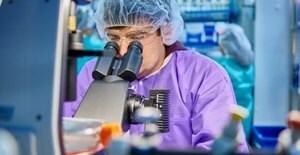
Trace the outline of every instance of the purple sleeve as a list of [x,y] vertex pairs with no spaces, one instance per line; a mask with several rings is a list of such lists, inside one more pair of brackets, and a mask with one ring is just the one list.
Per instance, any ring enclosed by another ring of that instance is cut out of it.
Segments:
[[77,77],[77,96],[76,101],[66,102],[64,102],[63,107],[63,116],[66,117],[73,117],[79,106],[89,86],[93,80],[92,75],[91,75],[96,62],[96,60],[94,59],[89,61],[84,65],[79,74]]
[[[206,72],[206,74],[202,80],[196,85],[200,84],[200,88],[194,91],[195,95],[193,108],[191,121],[192,127],[192,145],[202,150],[210,150],[213,142],[217,135],[221,134],[223,128],[227,125],[230,119],[230,114],[229,110],[231,105],[236,104],[234,93],[230,80],[225,71],[218,65],[213,63]],[[245,137],[242,127],[240,123],[238,136],[241,141],[238,147],[238,152],[248,153],[249,152]]]

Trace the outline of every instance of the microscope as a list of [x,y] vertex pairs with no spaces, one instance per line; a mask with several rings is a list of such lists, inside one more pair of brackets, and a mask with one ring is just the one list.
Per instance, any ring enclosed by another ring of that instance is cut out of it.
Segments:
[[142,45],[139,41],[134,41],[129,44],[126,54],[122,57],[117,57],[119,46],[114,42],[108,42],[104,48],[103,55],[99,56],[95,67],[92,76],[94,80],[91,84],[86,93],[74,117],[85,118],[90,118],[102,120],[119,124],[122,126],[123,131],[127,131],[130,124],[137,124],[139,119],[135,115],[136,110],[140,108],[153,107],[162,112],[162,116],[157,123],[158,126],[161,132],[166,132],[169,130],[168,121],[168,112],[169,90],[150,90],[150,97],[147,98],[137,94],[132,94],[130,90],[129,83],[136,79],[142,63]]

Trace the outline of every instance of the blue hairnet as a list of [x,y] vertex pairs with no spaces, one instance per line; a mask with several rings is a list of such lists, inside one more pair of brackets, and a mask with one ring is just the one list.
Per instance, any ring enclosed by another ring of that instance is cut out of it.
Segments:
[[246,67],[253,63],[254,55],[253,51],[251,49],[251,45],[244,32],[242,28],[239,26],[235,24],[229,24],[224,27],[219,38],[219,44],[229,55],[233,57],[236,62],[240,65],[244,67]]
[[178,5],[175,0],[100,0],[97,9],[94,15],[95,20],[98,31],[101,38],[104,38],[105,34],[104,33],[105,29],[109,27],[120,26],[144,26],[149,25],[154,26],[161,29],[161,32],[163,39],[164,44],[169,45],[173,44],[180,36],[183,31],[183,20],[180,14],[180,10]]

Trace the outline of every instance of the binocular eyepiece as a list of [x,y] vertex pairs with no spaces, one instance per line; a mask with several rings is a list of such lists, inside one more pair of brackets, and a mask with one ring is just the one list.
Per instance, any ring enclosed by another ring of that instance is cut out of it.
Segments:
[[101,80],[105,77],[111,75],[119,76],[120,77],[125,80],[130,81],[130,82],[136,79],[140,69],[143,60],[142,53],[143,48],[142,44],[138,41],[132,41],[129,45],[126,53],[123,57],[119,58],[117,58],[117,53],[118,55],[120,49],[117,43],[109,41],[106,45],[105,44],[103,56],[99,57],[97,61],[97,63],[94,70],[92,74],[94,80]]

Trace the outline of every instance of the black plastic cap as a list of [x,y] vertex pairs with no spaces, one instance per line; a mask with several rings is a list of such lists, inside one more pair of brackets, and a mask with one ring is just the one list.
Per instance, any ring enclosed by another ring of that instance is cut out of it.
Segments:
[[107,42],[104,48],[108,48],[109,46],[115,48],[118,52],[119,50],[120,49],[118,44],[114,42],[110,41],[108,42]]
[[143,45],[138,41],[133,41],[129,44],[128,49],[133,46],[135,46],[139,48],[142,53],[143,47]]

